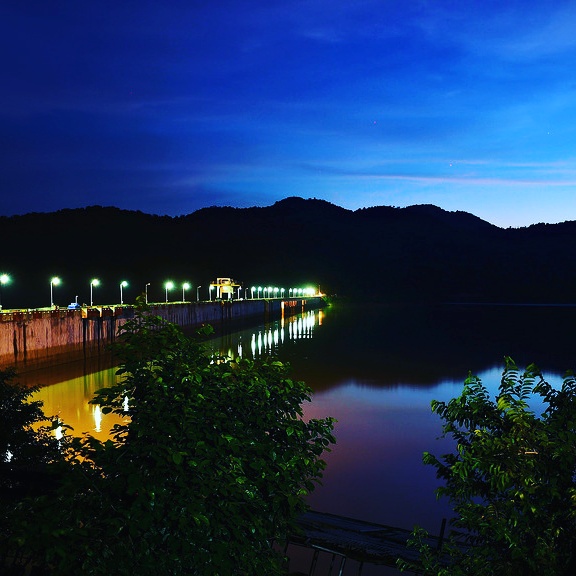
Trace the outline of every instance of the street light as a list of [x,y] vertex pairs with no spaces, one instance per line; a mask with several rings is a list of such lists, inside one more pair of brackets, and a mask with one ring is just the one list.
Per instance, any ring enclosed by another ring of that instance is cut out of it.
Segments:
[[174,288],[174,284],[172,281],[168,281],[165,283],[166,297],[166,304],[168,301],[168,291]]
[[199,291],[202,286],[198,286],[197,289],[197,294],[196,292],[197,296],[196,300],[198,303],[199,299]]
[[260,286],[258,286],[257,291],[257,298],[260,298],[260,293],[262,289],[262,287]]
[[123,302],[123,287],[127,287],[128,286],[128,282],[126,281],[122,281],[119,286],[120,288],[120,303],[122,306]]
[[59,285],[61,281],[59,277],[53,277],[50,282],[50,293],[51,307],[54,307],[53,296],[53,286],[55,286]]
[[254,292],[256,289],[255,285],[254,287],[253,285],[251,288],[251,299],[253,299]]
[[1,274],[0,277],[0,310],[2,310],[1,297],[1,287],[4,285],[9,283],[10,282],[10,278],[9,275],[5,274]]
[[191,287],[190,283],[186,282],[182,284],[182,300],[184,303],[185,299],[185,290],[189,289]]
[[100,283],[98,279],[95,278],[91,280],[90,285],[90,305],[93,306],[93,288],[94,286],[98,286]]
[[212,291],[214,287],[214,285],[210,285],[209,290],[209,299],[211,302],[212,298]]
[[145,288],[145,303],[148,304],[148,286],[150,286],[150,283],[146,283]]

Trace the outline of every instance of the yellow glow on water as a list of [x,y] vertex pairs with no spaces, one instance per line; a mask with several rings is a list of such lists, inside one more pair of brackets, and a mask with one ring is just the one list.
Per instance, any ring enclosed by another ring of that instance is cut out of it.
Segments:
[[[72,427],[74,436],[79,436],[86,432],[101,440],[109,439],[109,430],[115,423],[120,423],[124,420],[113,414],[103,414],[99,405],[88,404],[97,389],[105,387],[116,381],[116,367],[85,375],[41,388],[32,396],[32,400],[38,400],[43,402],[43,411],[47,417],[57,416],[64,423]],[[54,432],[58,438],[62,434],[62,430],[58,429]]]
[[[73,428],[72,434],[79,436],[86,432],[101,440],[110,438],[109,431],[115,423],[127,422],[128,416],[122,418],[114,414],[103,414],[100,406],[89,403],[97,389],[111,386],[117,381],[116,368],[109,368],[63,381],[58,383],[43,387],[33,395],[32,400],[43,401],[43,411],[47,417],[57,417],[65,424]],[[258,358],[274,355],[278,352],[280,347],[288,341],[312,338],[315,327],[319,324],[319,311],[310,311],[301,316],[290,316],[279,322],[245,331],[236,339],[229,336],[206,343],[213,354],[233,359],[245,357]],[[124,411],[128,413],[128,397],[124,401]],[[58,429],[55,434],[62,434],[62,429]]]

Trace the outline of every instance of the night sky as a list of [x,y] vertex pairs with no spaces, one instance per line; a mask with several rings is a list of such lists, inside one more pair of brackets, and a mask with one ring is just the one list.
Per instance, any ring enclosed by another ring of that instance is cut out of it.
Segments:
[[501,1],[273,0],[168,0],[162,1],[8,0],[0,5],[0,59],[3,74],[0,89],[0,215],[11,215],[99,205],[170,215],[187,214],[206,206],[266,206],[288,196],[324,199],[349,209],[380,205],[434,204],[448,210],[465,210],[502,227],[576,219],[576,2]]

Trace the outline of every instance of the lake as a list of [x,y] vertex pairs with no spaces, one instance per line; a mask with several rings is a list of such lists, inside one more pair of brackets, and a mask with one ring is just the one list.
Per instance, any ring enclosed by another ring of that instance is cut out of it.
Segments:
[[[448,440],[440,440],[441,420],[430,411],[431,399],[447,400],[459,394],[469,371],[481,377],[493,394],[497,389],[506,356],[511,356],[522,368],[533,361],[543,370],[549,382],[560,384],[564,371],[576,367],[574,352],[576,308],[550,306],[446,305],[415,307],[337,303],[329,308],[224,335],[208,342],[212,350],[226,355],[256,357],[273,353],[291,364],[294,378],[306,381],[314,391],[312,402],[304,408],[306,417],[335,416],[337,444],[325,458],[328,463],[323,482],[309,499],[313,509],[410,529],[416,524],[438,534],[442,518],[450,515],[446,502],[437,501],[434,492],[438,484],[433,468],[421,464],[424,450],[439,455],[451,449]],[[114,368],[74,377],[42,388],[35,397],[44,401],[45,414],[57,414],[78,432],[86,431],[104,437],[112,421],[88,403],[95,389],[107,385],[114,376]]]

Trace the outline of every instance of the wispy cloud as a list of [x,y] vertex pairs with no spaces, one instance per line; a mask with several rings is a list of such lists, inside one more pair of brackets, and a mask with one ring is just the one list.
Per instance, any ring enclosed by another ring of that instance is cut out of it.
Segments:
[[438,176],[426,176],[406,174],[359,174],[352,176],[355,178],[373,180],[409,181],[427,184],[447,183],[474,186],[491,186],[496,185],[501,186],[524,187],[529,186],[564,187],[576,185],[576,174],[573,180],[565,179],[561,180],[518,178],[488,177],[462,177],[446,175]]

